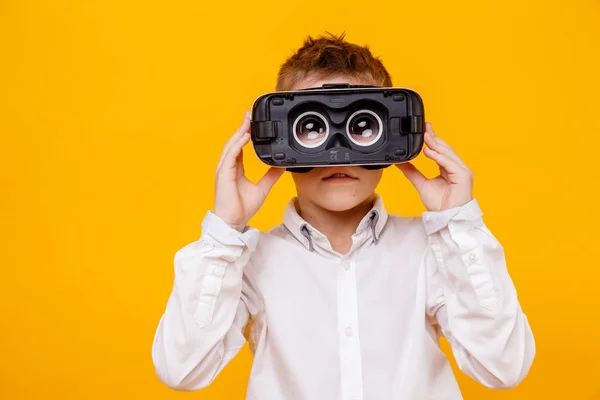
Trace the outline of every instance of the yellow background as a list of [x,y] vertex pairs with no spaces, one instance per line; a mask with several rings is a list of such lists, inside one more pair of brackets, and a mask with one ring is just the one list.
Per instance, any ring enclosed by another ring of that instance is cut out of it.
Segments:
[[[304,35],[346,31],[348,41],[369,45],[388,67],[396,86],[413,88],[423,96],[427,117],[440,137],[450,143],[475,173],[475,192],[484,212],[484,220],[505,247],[509,269],[536,337],[537,356],[528,378],[513,392],[494,392],[457,373],[465,399],[600,399],[599,295],[598,174],[600,123],[600,5],[596,0],[467,2],[404,0],[386,2],[283,1],[226,3],[182,0],[160,1],[32,1],[0,0],[0,176],[1,180],[0,399],[169,399],[174,398],[243,399],[251,362],[247,346],[207,390],[186,395],[164,387],[154,374],[151,358],[152,337],[171,290],[174,252],[199,237],[201,221],[213,198],[213,176],[220,150],[258,94],[273,90],[278,66],[301,45]],[[417,215],[424,210],[412,185],[394,168],[386,170],[380,190],[391,213]],[[286,202],[294,193],[291,177],[285,175],[251,224],[264,230],[279,222]],[[257,179],[266,169],[247,146],[247,174]],[[420,155],[415,164],[431,177],[438,171],[433,162]]]

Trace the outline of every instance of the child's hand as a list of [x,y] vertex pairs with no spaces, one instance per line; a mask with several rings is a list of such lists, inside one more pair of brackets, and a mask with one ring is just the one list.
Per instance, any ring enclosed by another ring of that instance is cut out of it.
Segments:
[[432,179],[428,179],[410,162],[396,165],[415,187],[428,211],[439,211],[464,205],[472,199],[473,175],[471,171],[448,144],[436,136],[432,128],[431,123],[427,122],[424,137],[427,146],[423,150],[425,155],[439,164],[440,175]]
[[243,146],[250,141],[250,114],[247,110],[241,126],[226,144],[216,170],[214,213],[233,228],[242,231],[250,219],[261,207],[267,195],[275,183],[286,169],[271,167],[261,179],[256,184],[247,179],[244,173],[243,158]]

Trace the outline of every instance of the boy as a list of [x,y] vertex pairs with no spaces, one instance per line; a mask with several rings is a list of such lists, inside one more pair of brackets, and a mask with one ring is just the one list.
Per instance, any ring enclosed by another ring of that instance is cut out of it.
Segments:
[[[462,399],[456,380],[438,342],[440,335],[447,337],[460,369],[486,386],[499,389],[515,387],[526,375],[535,355],[535,343],[506,267],[503,249],[484,223],[478,203],[472,196],[473,174],[448,144],[435,135],[430,123],[426,124],[424,155],[439,164],[440,176],[428,180],[410,163],[396,165],[417,189],[427,210],[420,219],[388,215],[376,188],[383,172],[359,167],[318,167],[306,173],[292,173],[298,195],[287,205],[282,224],[264,234],[246,226],[284,170],[272,167],[256,185],[245,178],[242,162],[242,147],[249,142],[250,118],[248,111],[240,128],[226,144],[217,168],[214,212],[206,213],[201,238],[180,249],[175,256],[175,277],[173,290],[156,332],[152,354],[157,374],[166,385],[179,390],[197,390],[208,386],[248,340],[254,359],[246,398],[259,400],[294,399],[311,400]],[[392,86],[389,74],[367,48],[348,43],[342,35],[309,39],[281,68],[276,90],[296,90],[331,83]]]

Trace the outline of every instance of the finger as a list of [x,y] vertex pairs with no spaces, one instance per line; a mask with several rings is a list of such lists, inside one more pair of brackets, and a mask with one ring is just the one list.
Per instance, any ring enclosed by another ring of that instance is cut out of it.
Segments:
[[452,159],[462,167],[466,169],[466,164],[462,160],[450,146],[444,141],[441,138],[433,136],[433,135],[430,131],[426,131],[425,137],[425,141],[426,145],[438,153],[443,154],[448,157]]
[[425,148],[424,153],[427,157],[433,160],[441,167],[445,169],[448,173],[453,174],[459,174],[464,173],[464,169],[454,160],[446,155],[440,153],[430,148]]
[[221,169],[232,169],[236,167],[236,161],[243,147],[249,142],[250,138],[250,134],[246,132],[242,134],[242,136],[232,146],[224,157]]
[[237,176],[240,177],[245,175],[245,171],[243,162],[244,156],[244,154],[243,147],[236,158],[236,164]]
[[244,118],[241,125],[226,143],[223,150],[218,164],[217,169],[222,165],[222,161],[229,150],[246,131],[247,133],[250,129],[250,111],[247,110],[245,113]]
[[430,122],[426,122],[425,126],[425,130],[426,132],[430,132],[434,137],[436,136],[435,132],[432,127],[432,123]]
[[[466,165],[449,144],[435,134],[435,131],[433,130],[431,122],[426,123],[425,131],[430,135],[429,142],[433,142],[433,144],[428,143],[428,146],[432,147],[438,152],[446,155],[454,159],[462,166],[466,167]],[[444,152],[444,146],[447,149]],[[425,135],[426,137],[429,135]],[[433,141],[431,140],[433,137]]]
[[246,115],[242,124],[235,133],[229,140],[226,144],[220,158],[219,162],[217,166],[217,172],[222,166],[224,160],[231,149],[241,139],[243,135],[249,131],[249,127],[250,123],[249,118],[249,112],[246,112]]
[[458,155],[452,148],[452,147],[439,137],[436,137],[436,139],[441,146],[442,144],[442,150],[438,152],[440,152],[448,156],[456,161],[460,166],[464,168],[468,168],[465,162]]
[[246,110],[242,123],[240,126],[228,141],[224,147],[222,154],[222,158],[237,141],[245,132],[249,131],[250,127],[250,111]]
[[401,164],[395,164],[396,166],[413,185],[417,188],[421,187],[422,185],[427,179],[411,162],[406,162]]
[[244,117],[240,126],[236,131],[233,136],[234,141],[236,139],[234,138],[241,136],[242,134],[250,131],[251,115],[250,111],[246,109],[244,116]]
[[270,167],[263,177],[257,182],[257,185],[266,196],[270,191],[279,178],[282,176],[285,171],[285,168]]

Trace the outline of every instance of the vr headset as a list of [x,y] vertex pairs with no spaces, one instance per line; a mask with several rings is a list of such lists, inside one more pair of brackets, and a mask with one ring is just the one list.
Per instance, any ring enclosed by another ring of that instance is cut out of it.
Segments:
[[425,122],[423,102],[417,92],[404,88],[341,84],[324,84],[321,88],[317,88],[267,93],[259,96],[252,105],[251,138],[256,155],[267,165],[285,168],[292,172],[307,172],[316,167],[339,165],[361,166],[368,169],[378,169],[387,167],[392,164],[407,162],[416,157],[422,149]]

